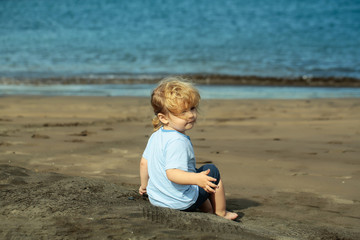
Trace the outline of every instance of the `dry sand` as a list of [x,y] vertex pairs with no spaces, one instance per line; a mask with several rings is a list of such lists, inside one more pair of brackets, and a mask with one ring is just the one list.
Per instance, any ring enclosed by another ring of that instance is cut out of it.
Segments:
[[140,157],[152,130],[150,124],[152,116],[148,98],[83,97],[2,97],[0,104],[0,239],[206,239],[210,238],[231,239],[360,239],[360,99],[285,100],[205,100],[201,102],[200,116],[196,127],[188,133],[192,139],[198,164],[211,162],[219,166],[226,189],[229,209],[238,213],[241,217],[235,222],[204,213],[188,213],[151,207],[147,200],[137,194],[139,180],[138,167]]

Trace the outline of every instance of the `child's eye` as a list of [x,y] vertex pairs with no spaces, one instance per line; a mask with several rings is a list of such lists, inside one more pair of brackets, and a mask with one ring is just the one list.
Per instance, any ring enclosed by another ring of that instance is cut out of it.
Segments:
[[181,114],[181,115],[185,115],[187,112],[196,110],[196,107],[191,107],[190,109],[182,111]]

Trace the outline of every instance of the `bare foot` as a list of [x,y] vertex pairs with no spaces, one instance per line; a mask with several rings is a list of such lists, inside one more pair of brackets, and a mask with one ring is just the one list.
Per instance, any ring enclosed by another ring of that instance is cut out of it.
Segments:
[[225,218],[231,220],[235,220],[238,216],[238,214],[233,212],[229,212],[227,211],[224,217]]
[[233,212],[226,211],[225,215],[218,215],[226,219],[233,220],[235,220],[238,216],[238,214]]

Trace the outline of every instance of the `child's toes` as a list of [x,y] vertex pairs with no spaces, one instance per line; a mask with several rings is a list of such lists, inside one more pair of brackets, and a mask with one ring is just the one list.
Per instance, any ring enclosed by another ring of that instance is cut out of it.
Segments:
[[225,216],[223,217],[230,220],[235,220],[238,216],[238,214],[233,212],[226,212]]

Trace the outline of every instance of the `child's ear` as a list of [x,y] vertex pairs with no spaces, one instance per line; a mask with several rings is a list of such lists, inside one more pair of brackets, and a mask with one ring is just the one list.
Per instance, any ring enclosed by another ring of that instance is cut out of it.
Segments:
[[165,125],[167,125],[169,122],[166,115],[162,114],[163,113],[158,113],[158,115],[157,115],[160,121],[161,122]]

